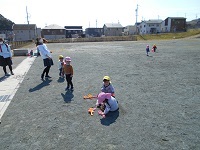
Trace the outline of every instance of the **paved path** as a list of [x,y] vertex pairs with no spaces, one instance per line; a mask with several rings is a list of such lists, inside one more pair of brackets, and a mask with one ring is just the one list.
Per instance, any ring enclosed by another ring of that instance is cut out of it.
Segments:
[[0,96],[0,121],[1,123],[1,118],[3,115],[5,111],[9,105],[11,101],[19,87],[25,76],[29,70],[29,69],[33,63],[35,59],[35,57],[26,57],[20,64],[19,63],[17,67],[13,69],[13,72],[16,74],[6,77],[2,77],[1,83]]

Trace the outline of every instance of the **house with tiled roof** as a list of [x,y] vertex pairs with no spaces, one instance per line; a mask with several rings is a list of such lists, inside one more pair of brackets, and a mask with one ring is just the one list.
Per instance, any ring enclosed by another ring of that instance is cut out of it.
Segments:
[[161,24],[163,20],[157,19],[152,19],[154,20],[143,21],[140,23],[139,28],[139,34],[153,34],[160,33],[161,31]]
[[107,23],[105,24],[104,24],[103,28],[103,32],[105,36],[122,36],[123,31],[124,27],[119,23]]
[[81,37],[83,33],[83,31],[82,26],[67,26],[63,27],[66,29],[66,38],[74,38]]
[[17,41],[22,41],[35,40],[35,39],[38,35],[37,28],[36,24],[13,24],[12,29],[13,29],[14,39],[12,40]]
[[65,28],[55,24],[52,24],[43,28],[42,29],[41,33],[42,37],[46,38],[48,40],[62,39],[66,37],[66,30]]

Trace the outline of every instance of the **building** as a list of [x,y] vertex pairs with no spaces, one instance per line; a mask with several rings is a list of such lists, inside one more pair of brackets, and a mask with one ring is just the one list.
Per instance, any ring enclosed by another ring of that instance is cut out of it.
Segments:
[[62,39],[66,37],[66,32],[64,27],[59,26],[55,24],[50,24],[52,25],[47,26],[43,28],[42,27],[41,36],[43,37],[47,39],[47,40],[51,40]]
[[85,31],[86,37],[101,37],[103,34],[103,28],[86,28]]
[[124,35],[133,35],[137,33],[136,30],[137,32],[136,28],[137,30],[136,25],[129,25],[125,27],[124,28]]
[[38,36],[37,33],[37,28],[36,24],[13,24],[12,29],[13,29],[14,39],[12,40],[17,41],[21,41],[36,40],[34,39]]
[[162,20],[158,19],[159,20],[154,20],[142,21],[139,26],[139,34],[154,34],[159,33],[161,32],[161,28]]
[[119,23],[107,23],[105,24],[104,24],[103,28],[103,32],[105,36],[122,36],[123,31],[124,27]]
[[66,38],[74,38],[81,37],[83,33],[83,31],[82,26],[67,26],[63,27],[66,29]]
[[165,19],[162,24],[161,32],[185,32],[186,30],[186,18],[182,17],[169,17]]

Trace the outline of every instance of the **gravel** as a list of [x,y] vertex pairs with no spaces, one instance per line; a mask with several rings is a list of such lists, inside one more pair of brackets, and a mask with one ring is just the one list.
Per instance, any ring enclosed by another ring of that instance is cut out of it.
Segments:
[[[0,129],[0,150],[7,150],[79,150],[97,149],[118,150],[150,150],[189,149],[196,150],[200,150],[200,103],[199,99],[200,95],[200,39],[194,38],[193,39],[160,41],[136,41],[130,42],[68,43],[47,44],[48,48],[53,51],[54,66],[50,70],[51,79],[43,81],[40,78],[43,67],[42,57],[37,57],[1,120]],[[99,93],[102,85],[102,78],[106,75],[110,76],[112,83],[115,88],[115,92],[116,98],[119,102],[120,108],[118,112],[110,113],[103,120],[96,111],[93,117],[87,113],[87,109],[95,105],[96,100],[84,100],[83,96],[90,93],[95,95]],[[66,81],[59,78],[57,66],[58,55],[71,56],[74,69],[74,75],[73,79],[74,87],[74,92],[65,91]],[[156,43],[158,49],[156,53],[151,52],[149,57],[146,56],[145,49],[147,44],[151,46]]]

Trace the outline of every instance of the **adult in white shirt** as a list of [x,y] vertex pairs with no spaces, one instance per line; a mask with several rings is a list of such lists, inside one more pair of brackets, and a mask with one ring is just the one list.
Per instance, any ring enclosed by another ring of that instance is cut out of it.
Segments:
[[41,77],[42,81],[45,75],[45,78],[51,78],[49,75],[49,73],[50,69],[53,64],[53,62],[52,58],[51,53],[47,47],[46,44],[43,44],[43,39],[41,38],[37,38],[36,41],[37,45],[37,49],[40,53],[41,56],[43,60],[44,66],[45,67],[41,75]]
[[13,76],[14,74],[12,70],[12,63],[13,65],[12,60],[12,55],[11,50],[9,46],[10,45],[8,45],[4,42],[3,38],[0,38],[0,66],[4,67],[3,68],[3,70],[5,74],[5,76],[9,76],[10,74],[7,73],[6,66],[8,66],[10,70],[10,72]]

